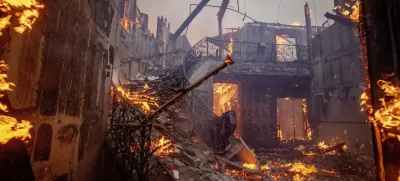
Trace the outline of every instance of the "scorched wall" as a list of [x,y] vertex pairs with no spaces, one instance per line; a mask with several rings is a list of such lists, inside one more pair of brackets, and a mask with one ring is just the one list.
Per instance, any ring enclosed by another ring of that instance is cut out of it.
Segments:
[[9,29],[4,31],[0,40],[1,48],[0,55],[10,67],[8,80],[16,84],[14,91],[8,92],[5,101],[9,102],[10,110],[8,114],[19,119],[29,120],[34,125],[32,139],[29,145],[29,152],[36,180],[58,180],[62,181],[73,180],[102,180],[104,170],[107,170],[103,155],[103,144],[107,123],[107,119],[111,78],[111,68],[115,54],[114,47],[118,18],[117,20],[118,9],[114,0],[42,0],[41,2],[46,6],[35,23],[32,30],[21,35]]

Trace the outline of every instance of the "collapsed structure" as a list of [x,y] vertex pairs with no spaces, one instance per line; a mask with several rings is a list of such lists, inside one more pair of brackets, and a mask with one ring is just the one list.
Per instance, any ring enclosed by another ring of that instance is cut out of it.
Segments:
[[[172,40],[168,21],[163,17],[157,17],[157,33],[152,33],[148,28],[148,16],[140,11],[134,0],[115,1],[109,2],[46,2],[47,17],[39,16],[32,30],[20,33],[21,29],[6,28],[0,40],[4,44],[0,55],[10,64],[9,79],[18,86],[3,99],[11,111],[5,115],[20,120],[29,120],[29,125],[25,125],[25,131],[33,127],[33,133],[16,137],[25,140],[32,139],[28,146],[29,154],[25,153],[21,143],[10,142],[1,145],[1,150],[12,152],[10,148],[19,148],[14,152],[21,160],[17,163],[25,166],[27,175],[34,176],[38,180],[108,180],[112,179],[159,180],[276,180],[312,178],[317,180],[344,177],[360,180],[374,178],[374,168],[366,166],[374,161],[368,154],[350,154],[346,149],[359,153],[367,147],[370,139],[345,135],[360,134],[360,125],[364,126],[363,135],[370,135],[362,114],[356,114],[359,89],[363,87],[361,72],[364,71],[358,56],[359,45],[353,24],[337,22],[329,28],[302,26],[298,24],[288,25],[256,22],[248,23],[237,31],[225,34],[222,39],[206,37],[191,47],[184,35]],[[227,53],[236,63],[206,81],[199,79],[227,60]],[[186,88],[194,83],[200,87],[190,92]],[[71,8],[79,13],[70,15]],[[68,31],[67,27],[73,27],[75,31]],[[344,107],[351,105],[352,112]],[[344,32],[336,35],[339,29]],[[158,110],[160,114],[151,115]],[[341,162],[333,164],[332,160]],[[347,115],[340,118],[336,115]]]

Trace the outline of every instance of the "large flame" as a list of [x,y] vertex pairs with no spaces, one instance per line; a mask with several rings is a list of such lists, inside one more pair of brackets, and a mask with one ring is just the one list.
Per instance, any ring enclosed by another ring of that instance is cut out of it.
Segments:
[[358,22],[359,20],[359,6],[360,2],[358,0],[352,7],[351,5],[347,3],[346,2],[344,7],[338,6],[336,6],[333,10],[336,12],[340,13],[342,15],[347,17],[351,20],[355,22]]
[[314,165],[306,165],[300,162],[295,162],[294,164],[293,162],[291,169],[290,167],[290,171],[297,172],[297,173],[301,173],[303,175],[309,175],[309,174],[318,172]]
[[[22,34],[23,33],[27,30],[31,30],[32,28],[33,23],[36,21],[39,16],[39,9],[43,9],[44,5],[39,3],[35,0],[2,0],[0,3],[0,10],[4,13],[8,14],[6,17],[0,18],[0,30],[1,31],[6,28],[13,23],[10,22],[12,15],[16,16],[18,19],[18,25],[13,28],[13,30],[17,32]],[[1,36],[1,32],[0,32],[0,36]]]
[[[375,124],[379,124],[383,129],[387,131],[394,130],[400,131],[400,87],[392,84],[393,83],[383,80],[379,80],[377,83],[378,87],[384,92],[384,96],[378,100],[380,104],[378,109],[374,112],[371,105],[370,98],[369,94],[367,90],[361,95],[360,101],[360,105],[366,108],[360,110],[366,112],[370,121]],[[394,138],[397,138],[400,142],[400,134],[388,133],[387,136]]]
[[[0,144],[4,144],[6,143],[13,138],[16,139],[26,140],[31,138],[29,131],[33,126],[29,122],[24,120],[19,123],[15,118],[2,115],[0,115]],[[0,92],[7,91],[12,91],[12,86],[14,86],[14,84],[6,81],[7,75],[7,74],[3,72],[8,70],[8,66],[3,62],[5,61],[0,61]],[[8,112],[8,107],[0,102],[0,109],[1,111]],[[0,93],[0,98],[4,96],[5,95]]]
[[[29,130],[33,127],[30,122],[23,120],[20,124],[15,118],[2,115],[0,115],[0,144],[4,144],[6,143],[13,138],[16,139],[26,140],[31,138],[31,136],[29,132]],[[5,61],[0,61],[0,92],[7,91],[12,91],[12,86],[14,86],[14,84],[6,81],[7,75],[7,74],[3,72],[8,70],[8,66],[3,62]],[[0,110],[4,112],[8,112],[8,107],[0,102]],[[0,98],[4,96],[4,94],[0,93]]]
[[14,139],[27,140],[31,138],[31,136],[29,132],[29,130],[33,127],[30,122],[23,120],[22,120],[20,124],[15,118],[6,116],[0,115],[0,144],[4,144],[8,142],[10,140],[14,138]]
[[124,16],[120,19],[120,23],[121,25],[125,30],[126,31],[129,33],[130,33],[130,20],[128,16],[127,5],[127,0],[125,0],[124,3]]
[[[5,17],[0,18],[0,37],[2,34],[2,30],[14,24],[10,21],[15,17],[18,18],[18,24],[11,28],[18,33],[23,33],[27,30],[31,30],[33,24],[39,16],[39,9],[43,9],[44,5],[40,4],[35,0],[2,0],[0,3],[0,10]],[[18,139],[26,141],[31,138],[31,133],[30,135],[29,130],[33,127],[29,121],[22,120],[20,123],[15,118],[7,116],[0,115],[0,144],[4,144],[13,139]],[[12,82],[7,82],[7,74],[4,72],[8,70],[7,64],[3,61],[0,61],[0,92],[9,91],[12,91],[12,87],[15,86]],[[4,112],[8,112],[8,107],[4,104],[0,102],[0,110]],[[4,94],[0,93],[0,98],[4,96]]]

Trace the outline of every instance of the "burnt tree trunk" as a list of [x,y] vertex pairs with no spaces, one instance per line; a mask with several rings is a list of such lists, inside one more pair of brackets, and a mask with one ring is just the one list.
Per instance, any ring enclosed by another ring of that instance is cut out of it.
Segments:
[[[360,7],[360,19],[359,27],[363,53],[364,63],[366,67],[367,71],[366,81],[367,85],[367,95],[370,91],[370,99],[373,110],[376,110],[380,108],[380,104],[379,99],[384,97],[384,93],[377,84],[377,80],[385,80],[394,83],[398,82],[399,78],[399,71],[396,67],[398,66],[398,59],[397,52],[399,40],[397,35],[399,28],[397,23],[398,19],[397,12],[392,10],[399,10],[399,3],[391,0],[362,0]],[[377,180],[388,181],[397,180],[399,176],[400,164],[400,143],[398,139],[394,138],[388,138],[380,131],[381,129],[379,125],[372,124],[373,136],[377,169]],[[387,75],[391,74],[395,72],[394,77],[390,78]]]

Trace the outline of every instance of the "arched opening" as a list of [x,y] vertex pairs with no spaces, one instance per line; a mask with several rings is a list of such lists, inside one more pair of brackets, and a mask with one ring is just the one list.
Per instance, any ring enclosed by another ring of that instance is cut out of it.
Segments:
[[49,160],[50,153],[51,149],[52,137],[52,128],[50,124],[44,123],[39,127],[36,139],[36,143],[34,149],[34,160]]

